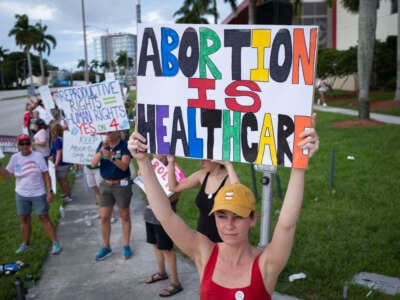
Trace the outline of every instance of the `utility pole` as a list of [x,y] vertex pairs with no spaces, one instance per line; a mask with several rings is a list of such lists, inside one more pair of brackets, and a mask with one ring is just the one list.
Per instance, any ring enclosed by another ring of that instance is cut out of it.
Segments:
[[268,245],[271,239],[272,207],[273,183],[273,176],[276,171],[276,167],[267,165],[256,165],[256,169],[263,172],[262,183],[262,194],[261,211],[260,230],[260,234],[259,247],[264,247]]
[[84,70],[84,79],[87,85],[89,82],[88,63],[87,45],[86,32],[86,28],[85,9],[84,0],[81,0],[82,12],[83,33],[84,45],[84,59],[85,63]]

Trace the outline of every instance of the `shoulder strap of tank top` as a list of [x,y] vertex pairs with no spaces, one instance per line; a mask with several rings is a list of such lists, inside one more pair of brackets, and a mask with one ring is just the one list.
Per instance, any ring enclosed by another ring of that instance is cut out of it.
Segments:
[[213,249],[207,262],[203,273],[203,280],[205,279],[209,279],[211,282],[212,275],[214,271],[218,255],[218,245],[219,244],[215,243]]
[[216,191],[218,191],[223,187],[225,183],[228,178],[229,175],[226,175],[218,188],[218,190]]
[[201,187],[201,191],[204,193],[208,178],[210,174],[210,172],[207,172],[207,173],[202,183]]

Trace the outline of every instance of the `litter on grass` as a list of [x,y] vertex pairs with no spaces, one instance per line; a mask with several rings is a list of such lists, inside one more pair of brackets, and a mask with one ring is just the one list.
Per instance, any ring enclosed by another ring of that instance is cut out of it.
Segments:
[[368,297],[372,292],[372,290],[379,290],[379,291],[389,295],[393,295],[400,294],[400,280],[399,278],[373,273],[365,272],[361,272],[356,274],[353,278],[353,283],[359,285],[366,286],[369,290]]
[[303,279],[307,278],[306,277],[306,276],[307,275],[302,272],[300,273],[293,274],[289,276],[289,281],[292,282],[296,280]]

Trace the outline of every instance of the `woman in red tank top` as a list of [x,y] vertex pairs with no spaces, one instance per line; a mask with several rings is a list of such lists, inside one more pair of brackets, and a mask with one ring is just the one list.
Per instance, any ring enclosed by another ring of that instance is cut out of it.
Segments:
[[[239,183],[226,185],[220,189],[215,198],[213,208],[210,214],[214,214],[218,232],[223,242],[215,244],[202,234],[191,229],[170,207],[169,201],[158,182],[147,154],[146,139],[136,131],[130,138],[128,148],[138,163],[151,208],[165,230],[179,248],[194,261],[201,280],[200,289],[200,299],[270,299],[280,273],[285,266],[290,255],[293,243],[296,225],[301,208],[303,198],[305,170],[292,168],[287,190],[279,218],[274,231],[271,242],[263,249],[259,249],[251,245],[249,241],[249,229],[256,225],[257,219],[254,196],[250,189]],[[318,150],[319,141],[315,128],[316,114],[311,117],[313,125],[311,129],[301,133],[299,137],[302,141],[297,145],[307,151],[310,158]]]

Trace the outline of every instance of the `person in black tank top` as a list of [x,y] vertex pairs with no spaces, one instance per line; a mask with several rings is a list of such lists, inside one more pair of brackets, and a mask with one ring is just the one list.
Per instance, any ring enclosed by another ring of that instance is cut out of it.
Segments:
[[209,212],[210,212],[213,206],[215,196],[219,190],[223,187],[229,175],[226,175],[218,188],[214,193],[206,194],[205,189],[210,172],[208,172],[206,176],[196,197],[195,202],[199,210],[199,217],[197,225],[197,230],[201,233],[207,236],[211,241],[216,242],[220,242],[222,241],[219,235],[216,227],[215,218],[213,215],[209,216]]
[[[169,170],[168,174],[170,175],[168,179],[170,190],[176,192],[180,192],[201,185],[201,187],[196,197],[195,202],[199,210],[199,216],[197,224],[197,231],[208,237],[212,242],[222,242],[217,230],[214,216],[208,216],[213,206],[215,196],[220,189],[226,184],[239,183],[240,181],[235,171],[231,162],[223,161],[201,160],[202,169],[195,172],[178,183],[174,175],[173,170]],[[169,156],[169,163],[174,162],[175,160],[174,156]]]

